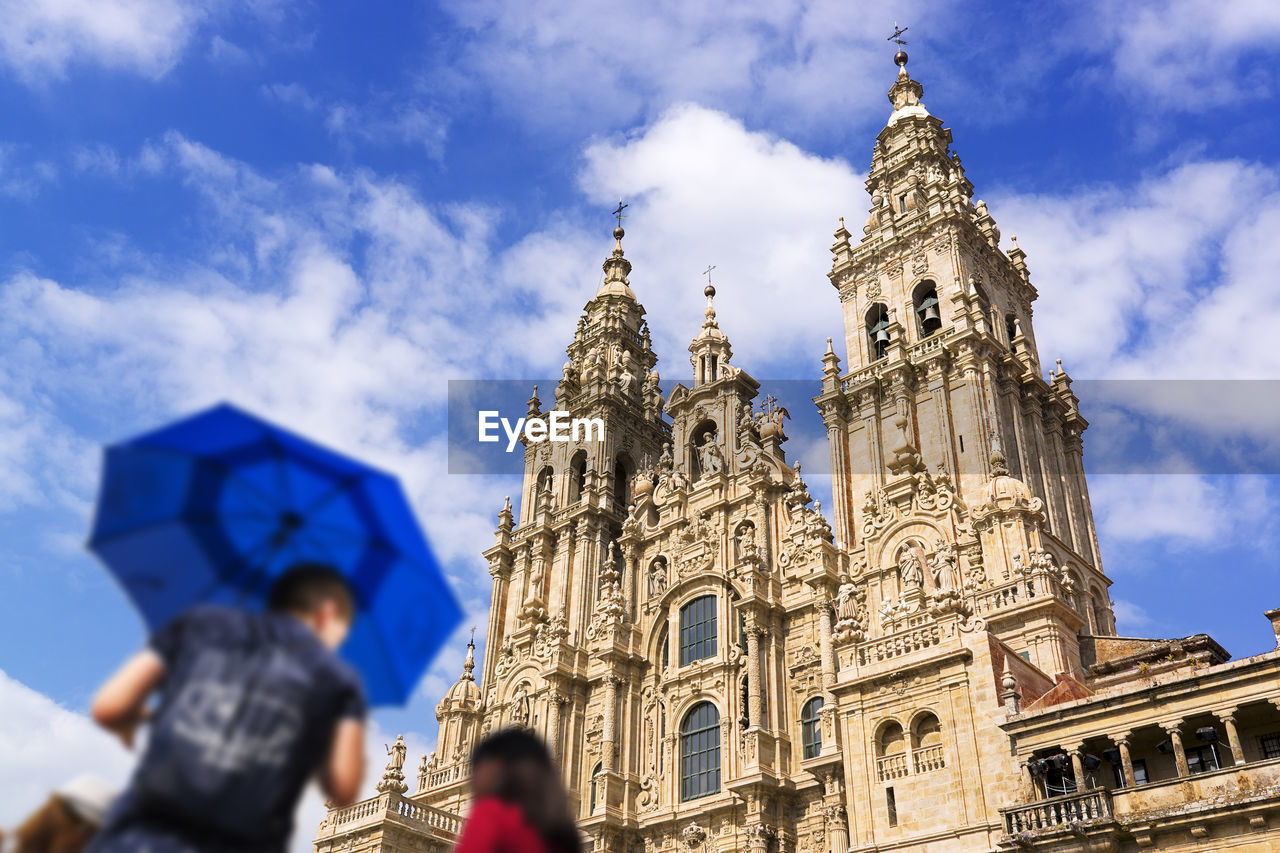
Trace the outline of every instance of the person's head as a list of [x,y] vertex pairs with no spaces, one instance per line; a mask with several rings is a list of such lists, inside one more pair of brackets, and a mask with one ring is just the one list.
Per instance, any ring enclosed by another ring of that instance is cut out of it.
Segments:
[[338,648],[345,639],[355,616],[355,600],[352,590],[343,576],[332,567],[318,563],[299,563],[286,570],[273,584],[269,599],[269,609],[273,612],[290,615],[300,620],[314,631],[324,645],[332,650]]
[[525,819],[539,834],[552,850],[577,853],[580,849],[580,838],[560,775],[544,742],[530,730],[522,728],[505,728],[481,740],[473,750],[471,762],[471,788],[476,799],[492,796],[521,807]]

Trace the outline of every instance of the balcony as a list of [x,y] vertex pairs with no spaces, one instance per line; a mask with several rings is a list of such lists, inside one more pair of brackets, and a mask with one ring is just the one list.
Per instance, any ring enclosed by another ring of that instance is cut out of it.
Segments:
[[416,802],[393,792],[386,792],[344,808],[331,810],[321,823],[315,839],[318,846],[323,842],[328,842],[324,849],[339,849],[337,839],[354,835],[362,831],[379,828],[385,833],[393,825],[413,834],[451,845],[456,842],[461,826],[461,818],[452,813]]
[[1111,795],[1106,789],[1092,789],[1000,810],[1004,818],[1006,835],[1017,838],[1024,833],[1037,833],[1047,830],[1071,829],[1080,824],[1097,821],[1109,821],[1113,819],[1113,809]]
[[906,754],[901,753],[883,757],[877,759],[877,766],[878,778],[882,781],[906,777],[909,771],[909,767]]
[[943,749],[941,745],[916,748],[913,752],[915,774],[921,774],[945,768]]

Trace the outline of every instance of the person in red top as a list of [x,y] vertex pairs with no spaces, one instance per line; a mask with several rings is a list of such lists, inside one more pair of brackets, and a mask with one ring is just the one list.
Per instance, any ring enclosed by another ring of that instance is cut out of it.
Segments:
[[525,728],[508,728],[497,732],[478,743],[472,755],[471,785],[474,801],[455,849],[456,853],[581,853],[581,840],[560,774],[542,740]]

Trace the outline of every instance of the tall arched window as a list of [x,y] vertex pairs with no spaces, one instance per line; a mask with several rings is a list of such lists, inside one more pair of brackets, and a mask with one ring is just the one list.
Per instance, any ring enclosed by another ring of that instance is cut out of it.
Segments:
[[943,753],[941,728],[939,720],[934,714],[926,712],[920,715],[912,725],[912,750],[915,773],[920,774],[943,768],[945,764]]
[[595,814],[598,799],[598,778],[602,770],[602,763],[597,763],[591,772],[590,785],[589,805],[588,814]]
[[540,472],[537,478],[534,499],[535,511],[550,503],[553,497],[554,475],[554,469],[550,466],[546,466]]
[[866,317],[866,326],[868,337],[868,350],[872,360],[878,360],[885,357],[890,339],[887,329],[889,322],[889,315],[887,307],[883,304],[877,303],[869,308]]
[[715,595],[707,595],[691,600],[680,609],[680,665],[684,666],[693,661],[713,657],[716,653],[716,634],[717,630],[716,599]]
[[881,781],[908,776],[906,756],[906,744],[902,726],[895,721],[890,720],[882,725],[876,739],[877,765],[878,777]]
[[1092,604],[1094,631],[1095,635],[1104,635],[1109,633],[1109,622],[1107,618],[1107,597],[1100,587],[1094,586],[1092,593]]
[[709,702],[701,702],[689,711],[681,725],[681,800],[686,801],[717,793],[720,789],[720,716],[715,706]]
[[668,631],[665,626],[662,630],[659,646],[660,650],[661,667],[665,670],[669,664],[669,640]]
[[587,462],[585,451],[580,450],[574,456],[570,464],[570,488],[569,503],[576,503],[584,498]]
[[613,490],[618,512],[625,514],[630,503],[631,478],[633,474],[633,468],[630,458],[624,453],[617,456],[615,460],[613,475]]
[[928,337],[940,329],[942,324],[940,313],[940,305],[935,284],[931,281],[922,281],[915,289],[913,303],[919,327],[919,334],[921,338]]
[[825,703],[822,696],[816,696],[807,701],[802,708],[801,717],[803,754],[806,759],[816,757],[822,752],[822,736],[819,716],[819,712]]

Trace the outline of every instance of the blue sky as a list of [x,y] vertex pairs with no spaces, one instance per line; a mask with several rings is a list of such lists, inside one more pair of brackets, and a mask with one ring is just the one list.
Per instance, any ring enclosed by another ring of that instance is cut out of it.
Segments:
[[[842,340],[839,304],[825,276],[837,216],[859,223],[869,205],[862,184],[894,71],[886,37],[895,21],[909,25],[910,72],[925,85],[924,102],[951,127],[968,175],[1007,236],[1017,234],[1040,294],[1034,321],[1045,365],[1060,357],[1076,379],[1269,379],[1275,376],[1280,214],[1279,10],[1270,2],[899,3],[779,2],[605,4],[473,2],[357,4],[164,0],[0,0],[7,24],[0,36],[0,616],[0,701],[28,710],[0,725],[0,750],[20,757],[0,779],[12,811],[32,801],[17,772],[58,783],[88,754],[107,772],[123,767],[80,717],[97,682],[144,638],[128,605],[82,547],[102,444],[226,397],[401,473],[477,624],[483,625],[489,583],[480,558],[510,480],[446,475],[443,434],[446,379],[554,376],[609,245],[610,207],[625,196],[632,285],[648,310],[664,380],[685,378],[684,347],[701,320],[701,269],[716,263],[719,315],[740,363],[759,378],[815,379],[827,336]],[[1237,655],[1260,652],[1271,640],[1260,610],[1280,604],[1272,546],[1278,487],[1230,451],[1242,442],[1274,450],[1276,393],[1263,383],[1226,399],[1136,400],[1120,412],[1083,400],[1098,429],[1131,430],[1177,475],[1096,475],[1091,488],[1122,633],[1166,636],[1208,631]],[[430,747],[434,703],[460,667],[463,633],[405,710],[378,713],[376,738],[404,729],[415,755]],[[1195,464],[1206,452],[1238,460],[1208,477]],[[816,472],[824,447],[794,448]]]

